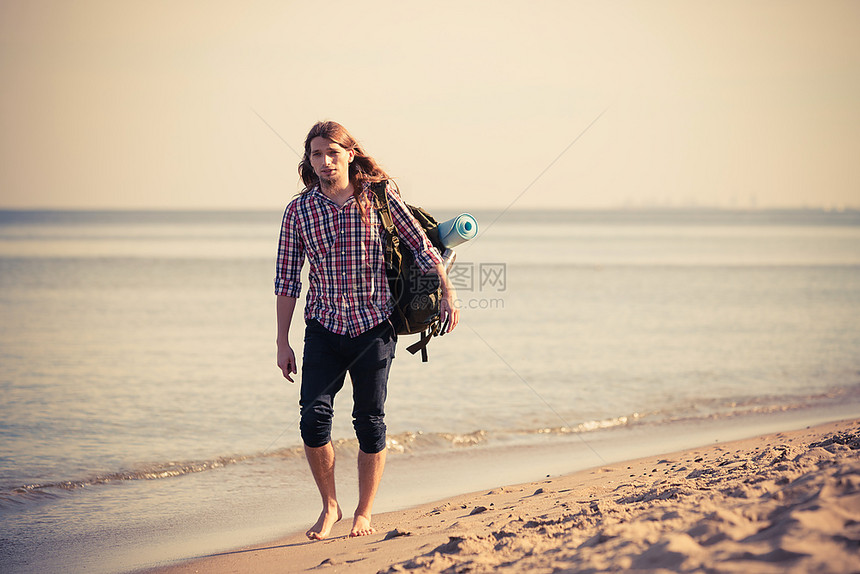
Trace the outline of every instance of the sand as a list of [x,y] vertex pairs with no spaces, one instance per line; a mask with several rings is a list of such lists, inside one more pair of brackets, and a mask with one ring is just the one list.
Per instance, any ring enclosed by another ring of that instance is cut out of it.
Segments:
[[443,501],[374,517],[377,534],[361,538],[347,538],[351,523],[348,516],[335,527],[329,540],[309,543],[301,533],[282,540],[201,558],[151,571],[160,574],[200,573],[361,572],[604,572],[608,571],[781,573],[786,572],[860,572],[860,420],[829,424],[610,465],[557,478],[459,496]]

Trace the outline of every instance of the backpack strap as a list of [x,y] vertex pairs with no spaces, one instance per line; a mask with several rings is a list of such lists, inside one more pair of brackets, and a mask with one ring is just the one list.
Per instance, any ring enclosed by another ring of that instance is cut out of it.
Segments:
[[428,357],[427,346],[430,341],[437,333],[439,329],[438,322],[437,322],[432,325],[432,327],[424,330],[421,334],[421,338],[415,343],[407,347],[407,351],[414,354],[420,350],[421,352],[422,362],[428,362]]
[[[372,182],[370,186],[374,196],[374,204],[383,226],[391,241],[390,248],[385,247],[386,265],[386,270],[387,274],[394,273],[399,273],[402,262],[402,258],[400,254],[400,240],[390,212],[387,190],[387,180],[383,180],[378,182]],[[396,298],[398,294],[392,293]]]
[[[390,239],[390,246],[384,246],[386,271],[392,296],[397,301],[400,296],[400,292],[391,282],[392,274],[399,274],[402,263],[400,252],[400,240],[390,212],[387,190],[387,180],[370,183],[370,188],[373,194],[375,206],[383,226]],[[400,321],[405,323],[405,319],[399,307],[395,302],[393,313],[397,315]]]
[[392,237],[397,237],[396,231],[390,211],[389,207],[387,191],[387,180],[376,182],[372,182],[370,186],[376,200],[376,207],[385,230]]
[[428,330],[422,331],[422,336],[418,342],[406,348],[411,354],[415,354],[420,348],[422,362],[428,362],[428,358],[427,345],[429,342],[432,335],[428,334]]

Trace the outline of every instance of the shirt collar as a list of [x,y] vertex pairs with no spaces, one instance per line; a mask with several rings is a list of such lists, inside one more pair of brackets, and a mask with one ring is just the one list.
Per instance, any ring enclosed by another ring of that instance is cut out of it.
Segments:
[[[323,200],[336,206],[337,205],[332,199],[322,192],[320,184],[316,182],[310,193],[315,195]],[[362,195],[366,196],[370,193],[369,191],[370,185],[366,182],[362,182]],[[350,196],[343,205],[343,209],[355,202],[354,196]]]

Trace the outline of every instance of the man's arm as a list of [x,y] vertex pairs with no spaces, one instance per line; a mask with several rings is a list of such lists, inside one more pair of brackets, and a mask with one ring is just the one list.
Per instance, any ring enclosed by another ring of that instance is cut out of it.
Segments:
[[282,371],[285,378],[292,382],[291,374],[297,373],[297,366],[294,353],[289,343],[289,331],[297,299],[301,291],[301,270],[305,257],[304,244],[300,234],[295,200],[290,203],[285,211],[282,223],[278,250],[275,283],[277,327],[277,365]]
[[440,304],[440,319],[443,326],[447,324],[445,331],[442,334],[451,332],[457,325],[459,321],[460,311],[455,290],[448,277],[443,264],[439,262],[434,268],[435,273],[439,276],[441,285],[442,297]]
[[276,300],[277,328],[277,365],[282,371],[284,377],[291,382],[294,382],[291,375],[297,373],[297,365],[294,353],[289,342],[289,331],[296,304],[297,298],[279,295]]

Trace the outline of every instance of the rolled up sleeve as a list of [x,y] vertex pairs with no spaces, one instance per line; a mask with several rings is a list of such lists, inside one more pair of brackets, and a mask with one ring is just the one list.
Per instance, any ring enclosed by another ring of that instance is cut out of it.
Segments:
[[275,288],[275,295],[298,298],[301,292],[301,270],[304,263],[305,253],[304,243],[300,234],[295,201],[292,202],[285,211],[282,222],[276,265]]
[[393,222],[402,241],[406,243],[412,252],[415,260],[422,272],[426,273],[441,263],[442,258],[439,252],[432,244],[417,221],[401,198],[395,186],[389,181],[388,187],[389,209],[391,213]]

